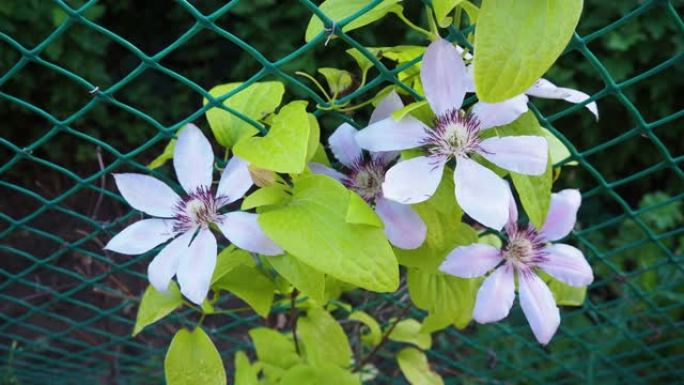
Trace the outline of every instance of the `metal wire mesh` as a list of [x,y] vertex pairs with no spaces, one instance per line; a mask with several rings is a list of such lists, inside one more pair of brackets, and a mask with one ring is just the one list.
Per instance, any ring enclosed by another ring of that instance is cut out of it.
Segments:
[[[117,170],[149,172],[172,183],[163,171],[149,171],[140,158],[168,140],[184,124],[200,120],[210,107],[227,108],[220,103],[251,84],[267,77],[282,80],[290,90],[303,94],[318,104],[316,115],[355,122],[345,115],[330,111],[331,106],[312,89],[282,68],[325,42],[326,32],[281,58],[273,61],[235,34],[215,23],[239,3],[233,0],[209,13],[203,13],[187,0],[176,1],[194,20],[194,24],[164,49],[150,56],[120,35],[83,16],[98,0],[74,7],[61,0],[53,1],[67,16],[50,35],[34,46],[23,45],[10,34],[0,31],[0,41],[20,54],[20,59],[0,75],[0,101],[45,119],[45,134],[25,146],[14,143],[2,134],[0,144],[6,156],[0,167],[2,197],[0,261],[0,381],[9,384],[144,384],[164,382],[161,364],[171,333],[187,319],[179,313],[135,338],[130,337],[137,302],[147,281],[143,270],[152,253],[132,258],[103,253],[101,243],[140,214],[128,209],[117,216],[96,215],[96,210],[75,209],[74,200],[98,198],[95,207],[123,201],[106,177]],[[561,163],[579,162],[561,175],[560,184],[580,181],[585,204],[579,220],[584,227],[573,233],[573,241],[582,248],[599,275],[583,307],[564,309],[562,326],[549,350],[535,343],[518,309],[507,322],[459,331],[452,328],[435,336],[435,348],[428,354],[433,367],[450,383],[515,383],[538,384],[615,383],[656,384],[682,377],[684,308],[682,244],[683,224],[658,229],[652,222],[662,208],[681,210],[684,155],[671,152],[675,146],[662,139],[661,127],[678,130],[672,125],[684,117],[684,109],[676,109],[650,120],[642,114],[649,107],[636,105],[624,91],[681,64],[684,52],[670,52],[668,59],[635,76],[617,81],[590,48],[594,41],[644,15],[663,12],[684,39],[684,24],[673,1],[645,0],[622,17],[584,35],[575,34],[563,58],[589,63],[603,87],[592,94],[591,101],[620,103],[635,124],[614,137],[600,136],[592,144],[583,139],[581,130],[598,130],[612,122],[591,123],[570,130],[565,126],[583,107],[573,106],[546,115],[534,104],[530,106],[541,122],[569,148],[572,156]],[[163,64],[162,60],[196,36],[210,31],[248,53],[262,67],[241,86],[216,99],[193,80]],[[105,88],[46,58],[43,52],[69,29],[78,26],[111,40],[136,57],[140,64],[121,79]],[[182,83],[195,98],[206,97],[210,102],[181,120],[166,125],[115,95],[149,70]],[[60,74],[74,82],[88,97],[82,108],[62,118],[6,91],[4,85],[29,65]],[[340,104],[375,92],[378,88],[393,83],[419,99],[417,92],[397,79],[398,73],[420,61],[420,57],[391,70],[362,46],[363,32],[347,34],[341,28],[381,2],[374,0],[357,13],[335,25],[311,0],[299,0],[295,5],[305,7],[339,38],[334,44],[362,51],[379,73],[365,85],[336,101]],[[74,123],[102,103],[127,112],[155,130],[136,147],[125,151],[78,129]],[[100,149],[100,169],[85,176],[55,162],[50,156],[50,141],[65,135]],[[244,331],[262,322],[257,315],[234,312],[209,329],[229,367],[233,351],[251,348]],[[595,157],[619,154],[620,146],[631,139],[655,148],[660,160],[640,170],[624,164],[625,173],[610,180],[594,162]],[[634,182],[657,176],[658,180],[667,180],[672,196],[638,206],[622,197]],[[22,166],[56,174],[70,182],[60,190],[50,194],[12,173]],[[617,235],[626,225],[635,233],[630,242],[619,244],[598,240]],[[383,302],[407,305],[404,290],[392,296],[378,296],[367,308]],[[380,383],[404,383],[394,368],[375,382]],[[634,266],[624,263],[646,252],[653,256],[648,263]],[[646,289],[640,278],[658,273],[657,286]],[[451,27],[448,38],[465,45],[463,32]],[[9,216],[9,201],[25,206],[18,216]],[[65,226],[73,229],[71,237],[53,229]],[[226,109],[253,124],[260,126],[236,111]]]

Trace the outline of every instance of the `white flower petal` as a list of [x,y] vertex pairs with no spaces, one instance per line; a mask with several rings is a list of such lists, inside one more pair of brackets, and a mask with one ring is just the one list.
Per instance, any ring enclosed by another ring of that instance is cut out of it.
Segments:
[[526,95],[522,94],[504,101],[496,103],[479,102],[474,105],[471,112],[478,120],[480,124],[480,128],[484,129],[496,126],[503,126],[516,120],[519,116],[528,111],[527,103],[528,99]]
[[507,170],[527,175],[540,175],[544,173],[547,167],[548,155],[548,147],[546,139],[540,136],[507,136],[505,137],[493,137],[483,140],[480,144],[480,151],[477,152],[491,162],[498,166]]
[[552,294],[547,285],[534,273],[518,274],[520,305],[538,342],[544,345],[548,343],[555,333],[560,323],[560,316],[559,311]]
[[381,152],[371,152],[371,158],[377,162],[386,165],[390,163],[398,157],[399,157],[400,153],[401,152],[395,151],[383,151]]
[[236,156],[230,159],[222,173],[217,191],[217,197],[222,197],[222,206],[233,202],[243,197],[248,190],[252,187],[253,183],[249,170],[247,162]]
[[176,273],[181,292],[184,296],[197,305],[201,305],[205,299],[209,290],[212,275],[216,264],[217,252],[217,244],[216,239],[210,230],[206,229],[201,229],[192,241],[189,246],[180,253],[178,268]]
[[459,246],[450,252],[439,268],[442,272],[462,278],[476,278],[484,275],[498,265],[503,259],[501,255],[501,251],[495,247],[490,245],[477,243],[466,246]]
[[509,185],[509,190],[510,194],[509,199],[509,212],[508,221],[506,225],[506,231],[509,233],[513,233],[517,227],[518,215],[518,211],[516,203]]
[[395,246],[404,249],[414,249],[420,247],[425,240],[427,228],[420,216],[408,205],[406,205],[382,198],[377,198],[375,210],[381,219],[384,225],[385,234],[390,242]]
[[422,202],[428,199],[433,195],[440,183],[445,165],[447,159],[424,156],[420,156],[408,160],[402,161],[390,168],[385,175],[385,179],[382,185],[383,195],[386,198],[404,204],[410,204]]
[[[540,79],[526,91],[527,95],[550,99],[558,99],[567,101],[576,104],[581,103],[588,99],[590,96],[583,92],[569,88],[559,87],[544,78]],[[591,102],[585,106],[595,117],[597,121],[599,117],[597,106],[595,102]]]
[[393,90],[385,97],[381,101],[374,110],[371,115],[369,122],[370,125],[384,119],[390,117],[393,112],[400,109],[404,107],[403,103],[399,95]]
[[466,92],[472,93],[476,92],[474,84],[474,66],[475,65],[471,64],[466,66]]
[[213,151],[210,143],[198,127],[193,124],[188,124],[184,130],[178,135],[178,139],[175,147],[173,161],[178,180],[181,185],[187,193],[194,193],[199,186],[210,187],[212,182],[212,176],[214,157]]
[[135,222],[124,229],[115,236],[106,244],[105,249],[119,253],[129,255],[136,255],[144,253],[173,237],[172,225],[171,221],[153,218],[155,219],[145,219]]
[[362,159],[362,150],[357,143],[355,139],[355,135],[358,131],[354,127],[347,123],[343,123],[331,134],[328,140],[329,146],[335,157],[345,166],[350,167],[355,164],[358,160]]
[[180,260],[180,256],[185,253],[194,234],[194,229],[183,234],[172,241],[162,249],[160,253],[156,256],[148,266],[148,279],[151,285],[159,292],[166,292],[172,277],[176,274]]
[[442,115],[453,109],[457,109],[461,107],[466,92],[467,82],[466,67],[456,47],[446,40],[442,39],[437,39],[430,44],[423,55],[423,60],[421,66],[421,78],[425,95],[430,105],[437,116]]
[[591,268],[581,251],[574,247],[564,244],[553,244],[546,247],[547,256],[547,260],[539,264],[540,268],[553,277],[566,284],[576,287],[583,287],[587,286],[593,282],[593,273]]
[[546,240],[553,241],[560,239],[568,235],[573,228],[576,222],[576,218],[578,210],[581,204],[581,195],[578,189],[566,189],[552,194],[549,210],[543,226],[540,231]]
[[257,222],[258,215],[250,213],[236,211],[225,214],[221,216],[221,220],[218,226],[221,231],[228,240],[239,248],[252,252],[264,255],[278,255],[283,253],[283,250],[267,237]]
[[341,182],[345,177],[345,175],[338,171],[324,165],[320,163],[314,162],[310,162],[308,165],[311,172],[315,174],[326,175],[331,177]]
[[430,129],[417,119],[411,116],[407,116],[398,121],[390,117],[379,121],[357,132],[355,136],[356,141],[360,147],[373,152],[403,150],[418,147],[422,145],[424,140],[427,136],[426,130]]
[[473,315],[473,319],[479,323],[487,323],[496,322],[505,318],[509,313],[515,297],[515,290],[513,270],[507,263],[497,269],[485,279],[477,294]]
[[118,190],[131,207],[153,216],[169,218],[174,216],[174,207],[180,201],[180,197],[168,186],[155,178],[147,175],[131,173],[125,173],[121,174],[113,174]]
[[483,225],[496,230],[499,230],[508,222],[511,192],[508,183],[501,178],[492,171],[472,160],[464,157],[458,157],[454,174],[455,194],[457,201],[466,214]]

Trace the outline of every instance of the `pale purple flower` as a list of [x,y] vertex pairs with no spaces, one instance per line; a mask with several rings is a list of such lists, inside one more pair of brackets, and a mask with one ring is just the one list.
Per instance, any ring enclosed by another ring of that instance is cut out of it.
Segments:
[[400,162],[388,170],[382,189],[385,198],[407,204],[422,202],[430,198],[436,190],[441,180],[446,163],[453,158],[456,163],[454,178],[456,199],[463,210],[472,218],[490,228],[500,229],[506,224],[510,195],[510,189],[507,183],[492,171],[471,159],[472,155],[478,154],[499,167],[522,174],[531,175],[543,174],[547,165],[548,150],[546,140],[539,136],[515,136],[482,138],[482,130],[492,126],[480,123],[479,119],[460,110],[469,82],[465,65],[457,48],[441,38],[430,44],[423,57],[421,77],[425,95],[437,117],[433,129],[409,115],[396,122],[391,116],[376,122],[356,134],[357,144],[370,151],[392,151],[423,147],[427,154]]
[[216,193],[212,192],[212,176],[214,157],[210,143],[195,125],[189,124],[179,135],[175,148],[173,162],[178,179],[186,194],[182,198],[164,183],[148,175],[130,173],[114,174],[116,184],[121,194],[132,207],[157,218],[143,219],[128,226],[108,242],[105,248],[122,254],[135,255],[144,253],[174,237],[148,265],[148,279],[157,291],[165,292],[173,276],[177,277],[182,293],[195,304],[202,304],[208,292],[217,257],[217,241],[210,228],[210,224],[215,224],[230,242],[243,249],[265,255],[279,255],[283,251],[267,237],[257,223],[257,214],[236,211],[225,213],[218,212],[221,208],[243,197],[253,184],[246,161],[234,156],[223,171]]
[[[410,206],[392,201],[384,198],[382,192],[382,186],[388,166],[399,156],[398,152],[371,152],[369,157],[365,155],[354,139],[357,130],[349,124],[345,123],[338,127],[328,140],[330,148],[337,159],[344,167],[344,174],[315,162],[309,164],[311,170],[315,173],[328,175],[338,180],[351,190],[355,192],[368,203],[374,207],[375,211],[384,224],[384,230],[388,239],[394,246],[404,249],[414,249],[423,244],[426,236],[426,225],[420,217]],[[382,100],[371,116],[370,124],[388,117],[394,111],[403,107],[401,100],[397,94],[393,92]]]
[[[472,108],[471,113],[477,117],[484,126],[500,126],[508,124],[516,120],[519,116],[528,111],[528,96],[532,96],[549,99],[558,99],[577,104],[586,101],[590,96],[580,91],[569,88],[559,87],[542,77],[524,93],[498,103],[490,103],[479,101]],[[472,65],[469,65],[467,69],[469,77],[467,92],[476,92],[472,80]],[[589,102],[585,107],[594,115],[597,121],[599,116],[597,106],[595,102]]]
[[515,275],[517,275],[518,292],[522,309],[537,340],[542,344],[547,344],[555,333],[560,323],[560,314],[552,293],[544,281],[537,275],[536,270],[541,269],[552,277],[566,284],[576,287],[587,287],[593,280],[593,273],[582,252],[573,246],[560,243],[550,243],[566,236],[575,225],[577,212],[582,200],[578,190],[568,189],[552,194],[550,208],[544,224],[538,231],[531,225],[524,228],[517,226],[517,210],[514,203],[510,209],[510,219],[506,226],[508,238],[506,246],[500,250],[490,245],[479,243],[455,248],[447,257],[440,267],[441,272],[463,278],[473,278],[483,276],[488,272],[492,271],[484,281],[477,294],[473,317],[478,323],[487,323],[499,321],[507,316],[513,304],[515,287]]

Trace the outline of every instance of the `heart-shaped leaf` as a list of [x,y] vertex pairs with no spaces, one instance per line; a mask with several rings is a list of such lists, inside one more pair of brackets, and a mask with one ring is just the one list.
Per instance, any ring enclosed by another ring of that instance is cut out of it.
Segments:
[[248,162],[253,166],[277,172],[297,174],[302,172],[306,165],[306,161],[309,144],[309,137],[311,130],[309,117],[306,111],[307,101],[293,101],[284,106],[272,120],[272,124],[267,135],[263,137],[251,137],[240,140],[233,148],[235,154]]

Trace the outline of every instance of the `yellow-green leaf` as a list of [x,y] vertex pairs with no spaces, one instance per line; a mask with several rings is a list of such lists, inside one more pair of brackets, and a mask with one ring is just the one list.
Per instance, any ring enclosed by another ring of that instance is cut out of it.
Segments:
[[347,223],[358,224],[363,224],[382,228],[383,224],[378,216],[375,212],[358,194],[351,192],[346,218]]
[[326,311],[321,308],[315,307],[308,310],[306,316],[298,318],[297,327],[298,335],[303,346],[307,361],[314,366],[319,366],[326,363],[330,364],[334,364],[343,368],[348,366],[351,361],[352,354],[346,334],[338,322]]
[[197,327],[192,331],[182,329],[176,333],[171,342],[165,358],[164,366],[166,385],[227,385],[227,379],[222,360],[217,349],[211,340],[201,328]]
[[389,339],[394,341],[411,343],[425,350],[430,348],[432,344],[431,334],[422,330],[422,325],[417,321],[413,319],[406,319],[397,323],[395,327],[389,335]]
[[272,280],[255,267],[240,264],[219,278],[213,286],[220,289],[229,291],[239,297],[253,308],[255,312],[263,317],[267,317],[273,301],[275,286]]
[[447,17],[450,12],[458,5],[464,0],[432,0],[432,3],[437,23],[441,28],[445,28],[449,26],[452,22],[451,18]]
[[133,332],[133,336],[137,335],[147,326],[161,319],[183,304],[183,299],[177,284],[172,280],[166,293],[158,292],[153,286],[149,285],[144,293],[139,307]]
[[329,89],[332,95],[337,95],[347,90],[352,86],[353,80],[351,73],[345,70],[341,70],[336,68],[326,67],[318,68],[318,72],[322,74],[325,78],[327,82]]
[[338,279],[372,291],[381,292],[392,292],[398,287],[399,279],[398,265],[395,257],[382,229],[368,225],[347,223],[347,215],[351,193],[340,182],[323,175],[304,175],[295,180],[292,200],[286,206],[262,213],[259,217],[259,223],[266,234],[289,253],[315,269]]
[[483,0],[475,32],[474,79],[477,95],[480,100],[492,103],[503,101],[524,92],[549,69],[566,47],[578,22],[584,0]]
[[351,320],[355,320],[363,323],[368,329],[367,333],[362,334],[361,338],[363,342],[368,344],[372,346],[376,346],[381,342],[382,338],[382,331],[377,321],[372,317],[366,313],[362,311],[355,311],[347,317]]
[[234,153],[248,162],[253,166],[277,172],[298,174],[302,172],[306,166],[307,152],[309,145],[309,138],[311,130],[309,117],[306,111],[307,101],[293,101],[284,106],[273,119],[273,123],[266,136],[245,138],[239,141],[233,148]]
[[[339,22],[352,15],[364,8],[369,4],[369,0],[326,0],[318,6],[319,10],[335,22]],[[380,19],[390,12],[401,12],[402,8],[398,3],[402,0],[385,0],[351,21],[342,28],[345,33],[362,27],[372,23]],[[305,34],[305,41],[307,42],[311,40],[324,30],[324,26],[321,20],[316,15],[312,15],[307,27]]]
[[[255,82],[241,90],[224,101],[223,104],[255,121],[260,120],[275,110],[280,104],[285,90],[283,85],[280,81]],[[240,139],[255,135],[259,131],[253,125],[228,111],[217,107],[213,107],[206,111],[206,117],[212,131],[217,140],[222,146],[230,148]],[[243,83],[229,83],[213,87],[209,92],[213,97],[220,97],[239,87]],[[203,101],[203,105],[208,104],[206,97]]]
[[440,375],[431,370],[425,354],[416,348],[410,347],[401,350],[397,355],[397,361],[402,372],[411,385],[444,385],[443,381]]

